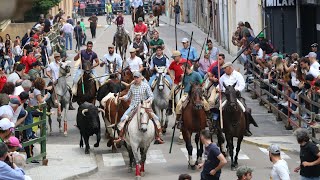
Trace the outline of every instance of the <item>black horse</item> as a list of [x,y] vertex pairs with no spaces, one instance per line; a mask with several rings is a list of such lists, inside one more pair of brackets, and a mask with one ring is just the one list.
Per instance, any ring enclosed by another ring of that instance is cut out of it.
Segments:
[[132,21],[134,27],[138,22],[138,18],[141,17],[143,18],[143,21],[145,21],[145,17],[143,16],[145,16],[143,6],[139,6],[136,10],[136,11],[135,13],[133,7],[131,7],[132,15]]

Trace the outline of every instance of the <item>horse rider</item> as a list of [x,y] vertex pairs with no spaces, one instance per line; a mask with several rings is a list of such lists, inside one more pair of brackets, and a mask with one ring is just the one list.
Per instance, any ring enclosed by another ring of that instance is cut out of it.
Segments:
[[[129,38],[129,42],[131,42],[130,38],[129,31],[124,28],[124,19],[122,11],[119,11],[118,14],[117,18],[112,22],[114,23],[118,26],[116,27],[123,27],[125,32],[128,36]],[[112,43],[115,47],[115,36],[117,32],[116,32],[113,37],[113,43]]]
[[130,44],[129,48],[135,48],[136,50],[136,55],[142,59],[142,61],[144,61],[146,57],[147,52],[148,54],[148,49],[146,44],[141,40],[141,33],[136,33],[135,38],[131,45]]
[[146,37],[148,32],[148,28],[146,24],[144,24],[143,19],[144,18],[140,17],[138,19],[138,24],[135,25],[134,29],[134,33],[141,33],[142,38],[143,36],[143,41],[146,42],[147,42],[147,38]]
[[[103,76],[100,80],[101,85],[105,83],[109,75],[111,78],[111,73],[109,67],[109,62],[111,63],[115,63],[116,65],[116,69],[114,69],[115,72],[113,73],[117,74],[121,74],[122,68],[121,70],[123,61],[120,55],[116,53],[115,53],[114,49],[114,45],[109,45],[108,48],[108,53],[104,55],[101,64],[100,62],[100,67],[103,67],[105,64],[105,71],[104,78]],[[116,77],[115,75],[114,77]]]
[[[186,74],[182,75],[186,77],[183,77],[182,88],[184,89],[184,93],[183,95],[177,104],[176,109],[176,118],[177,128],[180,129],[181,129],[182,125],[181,114],[182,114],[183,102],[184,104],[188,97],[188,94],[191,90],[191,83],[197,83],[202,84],[203,82],[203,80],[200,74],[192,69],[192,65],[189,61],[185,63],[184,63],[181,67],[184,72],[186,72]],[[206,112],[207,119],[210,119],[210,110],[209,103],[204,99],[206,98],[202,98],[202,103],[204,108],[205,114]]]
[[143,63],[140,57],[136,56],[136,49],[134,48],[130,48],[129,50],[130,56],[131,57],[127,58],[126,63],[127,63],[125,68],[128,67],[129,67],[132,72],[139,71],[137,72],[142,72],[144,70]]
[[[180,51],[182,55],[183,58],[187,59],[187,58],[193,62],[191,63],[193,63],[198,60],[198,54],[195,48],[189,45],[189,41],[188,38],[183,38],[181,42],[182,42],[183,48],[180,49]],[[190,49],[190,54],[189,51],[189,47]],[[189,57],[188,55],[189,53]]]
[[[132,84],[129,90],[128,94],[124,95],[126,96],[119,97],[119,101],[120,100],[128,101],[130,98],[130,105],[121,118],[119,123],[117,127],[119,131],[120,129],[119,138],[113,142],[117,143],[123,141],[124,132],[124,128],[123,128],[126,122],[129,118],[132,110],[134,110],[141,101],[144,101],[151,104],[153,100],[153,94],[149,85],[146,83],[142,81],[143,75],[139,72],[137,71],[133,73],[134,79],[134,84]],[[164,142],[160,137],[161,130],[161,126],[159,120],[159,119],[154,112],[153,112],[151,108],[148,113],[154,121],[157,127],[155,140],[160,144],[163,144]],[[107,126],[109,127],[113,127],[116,125],[112,124],[114,125]]]
[[[98,66],[99,66],[99,60],[97,54],[92,50],[93,46],[93,42],[89,41],[87,43],[87,49],[79,51],[75,57],[74,56],[74,61],[77,61],[80,57],[81,59],[81,64],[77,70],[74,77],[73,82],[72,92],[76,97],[77,93],[77,86],[78,82],[83,74],[83,66],[86,61],[89,61],[91,65],[91,74],[93,77],[94,78],[98,77],[94,68]],[[94,63],[95,61],[95,65]]]
[[[245,81],[241,73],[240,73],[234,69],[232,64],[231,62],[227,62],[220,68],[224,69],[224,73],[220,78],[219,83],[221,84],[217,87],[223,92],[225,91],[225,89],[223,85],[224,84],[227,86],[232,85],[236,83],[235,90],[239,92],[238,95],[239,96],[238,99],[242,105],[238,104],[246,109],[245,110],[247,125],[247,129],[245,135],[246,136],[251,136],[252,134],[250,131],[249,127],[251,123],[257,127],[257,125],[255,121],[251,117],[249,120],[248,116],[251,116],[250,110],[246,106],[244,98],[241,97],[241,92],[244,90],[245,86]],[[226,100],[224,95],[223,97],[222,95],[222,102],[224,102]],[[218,110],[220,106],[220,103],[217,103],[216,106]],[[219,114],[218,116],[214,115],[213,118],[219,117]],[[213,112],[216,113],[217,113],[217,111]]]
[[150,10],[149,15],[146,19],[145,17],[145,23],[149,29],[152,25],[154,27],[158,22],[157,17],[154,16],[152,10],[151,12]]
[[181,67],[187,60],[181,57],[181,55],[180,51],[173,51],[172,54],[173,61],[171,63],[169,67],[169,74],[174,83],[173,84],[172,88],[171,86],[172,94],[169,98],[169,103],[167,111],[168,115],[172,115],[172,111],[173,99],[174,92],[179,86],[180,81],[181,83],[182,78],[182,74],[184,73]]
[[159,46],[160,46],[164,49],[165,47],[163,39],[160,39],[159,36],[159,32],[155,30],[153,34],[153,38],[150,42],[149,44],[149,48],[152,49],[152,53],[155,53],[156,52],[156,48]]
[[144,0],[132,0],[132,4],[131,5],[133,9],[133,12],[131,13],[135,13],[137,9],[137,8],[141,6],[142,8],[144,6],[143,1]]
[[[163,51],[163,50],[162,46],[157,46],[155,55],[151,58],[150,66],[150,70],[153,72],[151,78],[150,76],[149,84],[151,88],[153,83],[153,82],[156,78],[156,75],[157,73],[155,69],[155,66],[160,67],[166,67],[167,71],[169,68],[170,63],[168,58],[164,56]],[[165,77],[168,81],[171,88],[172,82],[172,81],[169,75],[167,74],[166,73]]]
[[[58,79],[59,79],[59,71],[60,67],[61,57],[60,53],[56,53],[58,52],[54,53],[54,61],[51,62],[46,69],[46,74],[48,78],[49,78],[53,85],[55,85],[56,84]],[[69,110],[75,110],[75,109],[72,104],[72,101],[70,101],[69,104]],[[72,93],[70,88],[68,85],[68,90],[71,96]]]

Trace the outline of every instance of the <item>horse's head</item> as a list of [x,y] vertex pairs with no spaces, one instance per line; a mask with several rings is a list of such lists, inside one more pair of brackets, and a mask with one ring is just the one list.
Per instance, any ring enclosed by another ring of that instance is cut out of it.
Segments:
[[120,36],[124,35],[125,31],[124,32],[124,27],[122,26],[118,26],[117,28],[117,32],[116,33]]
[[122,72],[122,77],[123,81],[127,83],[131,83],[134,79],[133,77],[133,73],[131,72],[130,68],[125,68]]
[[157,87],[159,91],[162,91],[164,88],[164,84],[165,86],[163,79],[167,71],[166,67],[159,67],[155,66],[155,69],[157,73],[156,75],[157,77]]
[[111,74],[114,74],[116,70],[116,59],[112,62],[108,60],[107,59],[109,72]]
[[223,85],[225,89],[225,95],[227,100],[227,104],[229,104],[233,109],[237,109],[238,105],[237,107],[238,102],[237,104],[237,99],[239,96],[239,92],[235,90],[235,85],[236,87],[237,82],[232,85],[230,85],[226,86],[223,82]]
[[61,61],[59,70],[60,76],[65,76],[69,73],[70,73],[71,68],[70,63],[70,61],[65,61],[67,62],[62,62]]
[[140,114],[140,122],[141,124],[140,129],[142,132],[146,132],[148,127],[148,123],[150,118],[148,113],[152,110],[151,107],[151,103],[148,103],[144,101],[141,101],[140,106],[139,104],[140,111],[138,111]]
[[201,85],[198,83],[191,83],[191,89],[189,93],[189,97],[192,103],[194,104],[194,108],[198,110],[203,108],[202,99],[202,95],[203,93]]
[[82,70],[83,68],[84,73],[89,74],[91,73],[91,62],[89,61],[85,61],[87,60],[83,61],[82,66]]

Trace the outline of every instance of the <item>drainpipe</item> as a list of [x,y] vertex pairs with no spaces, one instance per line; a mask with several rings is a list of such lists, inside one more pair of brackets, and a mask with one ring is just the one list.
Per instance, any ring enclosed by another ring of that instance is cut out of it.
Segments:
[[300,15],[300,5],[299,0],[296,0],[296,19],[297,23],[296,34],[296,46],[297,52],[300,56],[302,55],[301,52],[301,30]]
[[284,53],[285,51],[285,29],[284,31],[285,26],[284,13],[282,6],[281,8],[281,19],[282,33],[282,51],[280,52]]

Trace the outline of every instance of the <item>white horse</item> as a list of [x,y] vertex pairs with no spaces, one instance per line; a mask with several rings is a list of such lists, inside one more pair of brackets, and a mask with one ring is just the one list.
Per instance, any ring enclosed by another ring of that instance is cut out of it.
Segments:
[[144,166],[146,160],[147,152],[153,139],[154,139],[155,133],[154,125],[152,121],[146,112],[151,110],[151,104],[147,103],[142,102],[142,103],[138,105],[136,112],[132,119],[129,123],[125,138],[130,159],[129,168],[129,172],[133,171],[132,170],[132,166],[135,159],[136,168],[135,175],[138,180],[143,176],[145,171]]
[[165,110],[168,108],[169,102],[170,90],[169,85],[170,87],[169,81],[165,78],[167,71],[166,67],[159,67],[155,66],[155,69],[157,73],[156,75],[156,79],[154,80],[152,88],[154,88],[153,93],[154,94],[153,107],[157,116],[160,118],[160,121],[163,133],[166,133],[166,129],[168,125],[168,115],[164,114]]
[[215,104],[217,96],[216,89],[215,85],[209,80],[208,74],[206,74],[204,78],[204,83],[205,81],[203,88],[204,96],[208,102],[210,106],[210,108],[213,108]]

